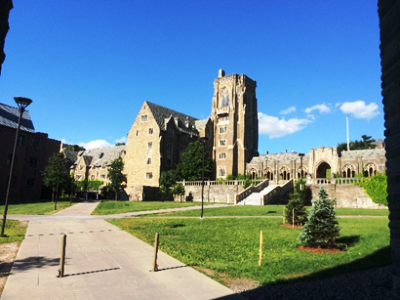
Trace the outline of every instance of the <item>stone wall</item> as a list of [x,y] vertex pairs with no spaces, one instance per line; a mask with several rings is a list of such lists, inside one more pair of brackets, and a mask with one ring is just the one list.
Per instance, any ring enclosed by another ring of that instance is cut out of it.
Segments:
[[[355,208],[378,208],[387,209],[387,207],[382,204],[379,204],[372,201],[361,187],[351,184],[328,184],[323,186],[328,194],[328,199],[337,199],[336,207]],[[311,185],[312,199],[318,199],[318,193],[320,186],[318,185]]]
[[[243,190],[243,185],[207,185],[207,182],[205,182],[204,191],[204,202],[217,202],[230,203],[234,203],[235,196]],[[185,194],[182,198],[183,201],[201,201],[201,185],[185,185]],[[180,197],[178,197],[174,200],[180,201]]]

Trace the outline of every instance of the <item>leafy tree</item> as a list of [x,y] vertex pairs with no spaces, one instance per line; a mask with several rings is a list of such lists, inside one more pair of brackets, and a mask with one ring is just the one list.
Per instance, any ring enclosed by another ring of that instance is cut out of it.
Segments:
[[303,228],[303,232],[299,236],[298,240],[306,246],[315,248],[319,247],[324,248],[336,248],[340,246],[336,243],[336,239],[339,235],[340,228],[335,217],[336,213],[334,206],[335,200],[327,200],[328,195],[322,185],[318,193],[319,199],[315,200],[312,200],[313,206],[308,215],[307,220]]
[[125,143],[121,142],[117,143],[116,142],[115,146],[120,146],[127,145]]
[[[373,149],[377,146],[375,144],[376,140],[374,139],[371,138],[373,137],[366,135],[362,135],[362,140],[360,140],[350,141],[349,144],[350,150],[354,150]],[[347,143],[339,143],[337,147],[338,152],[340,152],[344,150],[347,150]]]
[[68,195],[69,195],[70,204],[72,204],[72,195],[76,192],[77,188],[76,181],[75,183],[74,173],[71,173],[69,179],[66,184],[64,192]]
[[[303,225],[306,221],[307,217],[307,212],[305,206],[306,189],[305,188],[305,180],[300,179],[295,182],[294,192],[290,195],[290,199],[286,208],[285,213],[286,223],[293,223],[293,208],[294,210],[294,223]],[[303,184],[303,190],[301,190],[300,185]]]
[[[200,141],[196,141],[189,144],[187,148],[181,155],[181,162],[177,166],[177,179],[180,180],[194,181],[202,179],[202,167],[203,151],[203,147]],[[204,179],[209,178],[212,174],[213,167],[211,158],[205,150],[204,155]]]
[[126,187],[126,184],[127,180],[126,176],[123,172],[124,167],[124,163],[121,158],[117,158],[112,162],[107,176],[110,180],[111,182],[109,185],[110,190],[112,190],[115,194],[115,201],[117,201],[118,195],[119,192]]
[[49,161],[42,174],[43,180],[45,186],[52,189],[52,200],[54,203],[54,209],[57,210],[57,200],[59,191],[66,188],[70,180],[70,175],[67,166],[67,161],[61,153],[56,153],[49,157]]
[[180,198],[182,203],[182,197],[185,193],[185,190],[183,185],[179,184],[178,184],[174,186],[171,191],[173,195],[176,195],[181,196]]
[[176,170],[172,170],[174,169],[167,171],[165,171],[161,172],[159,183],[160,187],[160,191],[162,195],[162,201],[164,200],[164,196],[168,195],[169,192],[172,186],[175,185],[176,181]]

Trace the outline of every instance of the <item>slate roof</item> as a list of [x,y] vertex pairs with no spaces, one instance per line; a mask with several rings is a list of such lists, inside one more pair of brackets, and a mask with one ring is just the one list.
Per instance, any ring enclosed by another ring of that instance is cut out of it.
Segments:
[[[281,162],[290,161],[295,160],[300,162],[301,161],[301,157],[299,154],[301,153],[293,152],[285,152],[283,153],[266,154],[255,157],[253,157],[250,163],[256,163],[265,162],[267,157],[269,162],[271,162],[275,160],[279,160]],[[303,161],[305,161],[308,159],[309,155],[307,152],[303,157]]]
[[78,152],[73,151],[65,149],[63,151],[68,162],[69,163],[73,164],[77,159]]
[[[83,154],[83,158],[85,161],[86,165],[91,167],[96,166],[107,166],[111,164],[114,160],[120,156],[121,152],[126,150],[126,146],[124,145],[122,146],[116,146],[108,148],[99,148],[86,151]],[[77,159],[76,164],[80,163],[79,162],[80,158]]]
[[381,156],[385,156],[385,149],[366,149],[364,150],[358,150],[342,151],[341,154],[341,158],[344,159],[349,158],[353,158],[360,157],[360,156],[364,158],[368,157]]
[[[197,119],[187,115],[183,114],[162,106],[153,103],[145,100],[158,125],[161,130],[166,130],[166,124],[165,120],[172,118],[177,119],[177,126],[180,131],[190,134],[198,134],[195,128],[195,123]],[[186,119],[192,127],[189,128],[185,126]]]
[[[0,125],[1,125],[17,129],[19,116],[19,111],[17,107],[12,107],[5,104],[0,103]],[[22,115],[21,126],[20,130],[35,133],[35,130],[31,119],[28,111],[26,109]]]
[[206,126],[209,119],[208,117],[207,119],[201,120],[197,120],[195,121],[195,125],[196,129],[204,129]]

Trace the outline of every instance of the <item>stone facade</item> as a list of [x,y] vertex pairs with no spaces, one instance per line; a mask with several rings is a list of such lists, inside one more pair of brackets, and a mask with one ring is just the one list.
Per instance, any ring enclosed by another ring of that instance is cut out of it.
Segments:
[[[42,198],[43,184],[41,173],[47,164],[50,156],[55,153],[59,152],[61,142],[53,139],[49,139],[47,134],[36,132],[29,114],[29,111],[25,111],[22,116],[21,127],[18,139],[16,153],[16,158],[14,162],[13,179],[11,183],[9,203],[37,201]],[[1,143],[0,152],[0,205],[4,204],[10,171],[10,167],[19,115],[18,108],[9,106],[0,103],[0,139]]]
[[385,135],[387,167],[388,185],[388,194],[390,229],[392,258],[393,264],[393,291],[396,297],[400,297],[400,70],[400,29],[400,1],[396,0],[378,0],[378,11],[380,22],[380,41],[382,76],[382,91],[385,119]]
[[225,178],[230,174],[244,174],[246,170],[246,163],[250,161],[254,155],[258,155],[258,134],[257,101],[255,94],[256,82],[244,75],[232,74],[225,77],[224,71],[220,70],[219,76],[214,82],[214,95],[212,101],[212,109],[210,118],[200,120],[164,107],[155,104],[148,101],[144,102],[128,134],[128,139],[126,151],[125,168],[128,180],[128,185],[126,191],[131,200],[152,200],[149,195],[155,195],[151,188],[145,191],[145,187],[158,188],[161,172],[175,168],[180,159],[180,155],[190,143],[195,141],[202,137],[207,137],[205,148],[214,161],[214,171],[213,178]]
[[72,174],[73,173],[76,181],[87,180],[100,180],[104,181],[103,187],[111,182],[110,181],[107,176],[111,163],[120,156],[124,160],[125,156],[125,152],[126,146],[115,146],[108,148],[101,148],[78,152],[76,161],[75,161],[70,168]]
[[375,149],[357,150],[343,151],[339,154],[336,147],[322,147],[315,149],[310,149],[309,153],[303,154],[295,152],[288,152],[271,154],[267,153],[253,158],[251,162],[247,165],[247,173],[254,177],[258,176],[263,178],[267,178],[276,183],[280,180],[285,180],[301,178],[332,178],[338,175],[345,178],[354,178],[364,170],[364,176],[368,177],[377,173],[375,172],[385,172],[385,164],[386,160],[383,145],[378,143],[378,147]]

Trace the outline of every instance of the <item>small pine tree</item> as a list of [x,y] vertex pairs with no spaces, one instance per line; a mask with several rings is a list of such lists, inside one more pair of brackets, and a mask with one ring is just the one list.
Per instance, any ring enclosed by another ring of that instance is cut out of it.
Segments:
[[306,246],[315,248],[319,247],[324,248],[337,248],[340,246],[336,243],[336,239],[339,235],[340,228],[335,217],[336,213],[334,206],[335,200],[327,200],[328,195],[323,187],[321,186],[318,193],[319,199],[317,200],[312,200],[313,206],[308,215],[307,220],[303,228],[303,232],[299,236],[298,240]]
[[290,200],[285,209],[285,214],[286,222],[288,223],[292,223],[293,221],[293,208],[294,210],[294,224],[298,225],[302,225],[306,222],[307,218],[307,212],[302,199],[301,194],[296,191],[290,195]]

